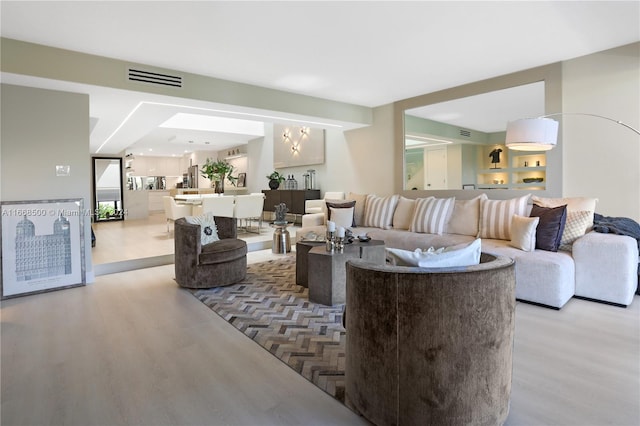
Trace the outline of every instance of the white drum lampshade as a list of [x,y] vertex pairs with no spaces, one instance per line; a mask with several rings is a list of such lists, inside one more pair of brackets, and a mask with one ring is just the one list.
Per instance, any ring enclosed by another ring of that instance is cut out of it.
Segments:
[[508,123],[506,134],[506,146],[511,149],[522,151],[546,151],[551,149],[556,146],[559,122],[548,118],[528,118],[513,121]]

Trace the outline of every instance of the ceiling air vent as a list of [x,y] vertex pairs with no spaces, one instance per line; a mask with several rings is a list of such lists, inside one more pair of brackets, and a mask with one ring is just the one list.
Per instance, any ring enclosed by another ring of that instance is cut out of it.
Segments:
[[182,88],[182,77],[165,74],[158,73],[147,71],[132,68],[128,68],[128,77],[129,81],[133,81],[165,86],[175,87]]
[[459,132],[460,136],[466,137],[470,137],[471,136],[471,132],[467,130],[462,130],[462,128]]

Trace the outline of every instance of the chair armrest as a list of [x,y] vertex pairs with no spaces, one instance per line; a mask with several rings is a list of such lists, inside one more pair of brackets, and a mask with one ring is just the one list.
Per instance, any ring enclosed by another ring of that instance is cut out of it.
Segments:
[[306,214],[302,216],[302,227],[321,226],[325,225],[325,213],[313,213],[311,214]]
[[305,213],[307,214],[316,213],[320,213],[324,210],[322,210],[323,205],[326,201],[322,199],[315,199],[313,200],[306,200],[305,203]]

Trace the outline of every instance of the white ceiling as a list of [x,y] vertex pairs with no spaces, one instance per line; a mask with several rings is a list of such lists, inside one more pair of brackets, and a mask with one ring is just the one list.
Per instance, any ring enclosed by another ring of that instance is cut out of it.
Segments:
[[[640,40],[640,2],[550,2],[544,1],[522,2],[416,2],[190,2],[184,1],[142,2],[16,2],[3,0],[0,5],[1,36],[57,47],[188,72],[371,107],[512,72],[573,58]],[[151,119],[153,104],[144,104],[145,111],[117,132],[118,127],[140,102],[169,103],[166,99],[130,92],[84,87],[84,93],[91,93],[91,114],[99,123],[92,134],[92,151],[113,134],[125,145],[134,141],[155,146],[175,135],[156,129],[158,118]],[[192,134],[183,137],[220,142],[214,149],[224,149],[255,137],[247,134],[244,139],[224,133]],[[2,74],[3,82],[49,87],[59,83]],[[194,102],[185,100],[180,106],[164,106],[160,116],[183,111]],[[486,122],[482,111],[475,111],[474,120]],[[475,128],[466,122],[457,125]]]

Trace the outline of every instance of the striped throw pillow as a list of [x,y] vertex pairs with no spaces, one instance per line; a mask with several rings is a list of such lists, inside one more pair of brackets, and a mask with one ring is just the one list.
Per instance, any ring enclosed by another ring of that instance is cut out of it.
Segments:
[[383,229],[392,229],[392,224],[393,216],[398,200],[399,195],[393,195],[385,197],[381,197],[370,194],[367,197],[365,205],[364,222],[364,226],[375,227]]
[[527,203],[530,195],[528,195],[508,200],[494,200],[482,199],[480,206],[480,238],[511,240],[510,229],[513,215],[527,216]]
[[409,229],[411,232],[437,234],[440,235],[444,232],[444,230],[453,210],[455,198],[440,199],[432,197],[417,199],[414,211],[413,219]]

